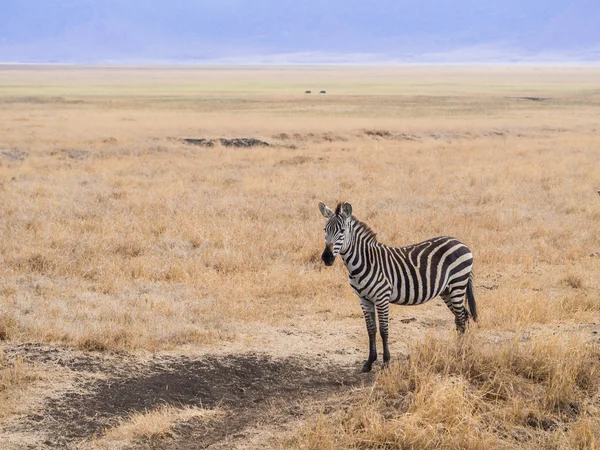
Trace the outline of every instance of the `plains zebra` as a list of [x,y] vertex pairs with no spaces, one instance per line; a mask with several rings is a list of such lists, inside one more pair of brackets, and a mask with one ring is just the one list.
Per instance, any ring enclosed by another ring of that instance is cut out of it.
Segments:
[[[329,267],[339,253],[349,272],[349,284],[359,297],[369,337],[369,356],[362,368],[362,372],[370,372],[373,362],[377,359],[375,309],[377,313],[383,346],[383,363],[385,367],[390,359],[388,344],[388,312],[390,303],[405,305],[417,305],[428,301],[439,295],[454,314],[457,331],[463,333],[470,314],[474,320],[478,319],[473,291],[472,276],[473,257],[467,246],[452,237],[438,237],[410,246],[395,248],[379,243],[374,232],[365,224],[352,216],[352,206],[348,203],[338,204],[335,213],[320,201],[319,208],[324,217],[328,219],[325,229],[325,249],[322,255],[323,262]],[[468,312],[464,305],[465,294],[468,301]]]

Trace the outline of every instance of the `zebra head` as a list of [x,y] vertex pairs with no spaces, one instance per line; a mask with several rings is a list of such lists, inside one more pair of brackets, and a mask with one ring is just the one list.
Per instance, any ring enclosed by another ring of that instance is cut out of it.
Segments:
[[325,226],[325,248],[321,258],[327,266],[331,266],[334,262],[335,258],[343,248],[347,233],[348,228],[352,214],[352,206],[348,203],[339,203],[334,212],[323,203],[319,202],[319,208],[323,216],[328,220]]

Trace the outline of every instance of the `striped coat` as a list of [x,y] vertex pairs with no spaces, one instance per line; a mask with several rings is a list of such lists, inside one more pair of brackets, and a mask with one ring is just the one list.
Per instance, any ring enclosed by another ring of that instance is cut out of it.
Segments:
[[[349,283],[359,298],[365,319],[369,338],[369,357],[363,366],[363,371],[370,371],[373,363],[377,358],[375,341],[377,326],[375,315],[376,309],[383,346],[384,366],[388,363],[390,356],[388,346],[388,326],[389,304],[418,305],[440,296],[454,315],[457,330],[463,333],[470,313],[475,321],[477,314],[472,283],[473,256],[466,245],[452,237],[436,237],[420,243],[404,247],[391,247],[378,242],[375,233],[365,224],[352,216],[352,206],[347,203],[339,204],[334,212],[322,203],[319,203],[320,211],[328,219],[325,229],[325,249],[321,257],[326,265],[332,265],[336,256],[340,255],[349,272]],[[469,309],[465,308],[464,301],[466,295]]]

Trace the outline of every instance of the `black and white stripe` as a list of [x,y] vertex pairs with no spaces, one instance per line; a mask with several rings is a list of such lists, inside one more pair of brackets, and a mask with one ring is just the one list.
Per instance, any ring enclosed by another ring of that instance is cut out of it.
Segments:
[[[326,265],[332,265],[337,255],[341,256],[349,272],[349,283],[359,298],[364,315],[369,336],[369,359],[364,363],[363,371],[368,373],[377,357],[375,341],[377,328],[375,313],[376,308],[383,345],[384,366],[388,363],[390,356],[388,346],[388,326],[389,304],[418,305],[440,296],[455,316],[456,329],[463,333],[470,313],[475,321],[477,314],[472,282],[473,255],[466,245],[452,237],[436,237],[420,243],[404,247],[390,247],[378,242],[375,233],[365,224],[352,216],[352,206],[348,203],[338,204],[335,212],[320,202],[320,211],[328,220],[325,229],[325,249],[321,257]],[[464,305],[465,294],[468,301],[468,311]]]

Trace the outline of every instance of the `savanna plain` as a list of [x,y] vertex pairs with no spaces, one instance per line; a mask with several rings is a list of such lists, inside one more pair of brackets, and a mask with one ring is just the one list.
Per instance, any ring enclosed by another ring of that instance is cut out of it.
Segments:
[[[229,448],[360,449],[600,449],[600,68],[571,66],[384,67],[138,67],[0,66],[0,448],[5,449]],[[359,375],[368,342],[362,314],[341,261],[328,268],[319,260],[325,242],[319,200],[333,207],[339,201],[351,202],[355,216],[371,226],[382,243],[404,246],[443,234],[463,240],[473,251],[479,319],[461,337],[455,333],[453,316],[439,299],[418,307],[390,307],[391,368]],[[269,145],[237,146],[220,139],[255,138]]]

